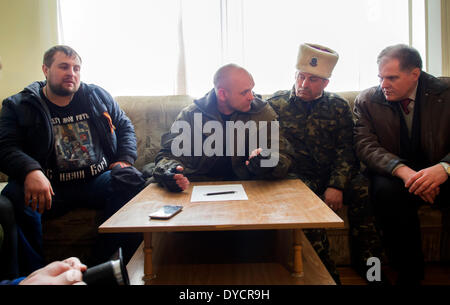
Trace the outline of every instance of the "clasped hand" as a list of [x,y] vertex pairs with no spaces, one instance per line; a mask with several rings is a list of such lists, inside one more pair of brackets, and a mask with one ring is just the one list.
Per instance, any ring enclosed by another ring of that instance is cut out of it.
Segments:
[[409,192],[419,196],[426,202],[430,203],[434,203],[435,198],[439,194],[440,190],[439,186],[445,182],[448,178],[448,175],[440,164],[436,164],[436,165],[423,169],[417,172],[413,170],[406,166],[400,168],[396,171],[400,171],[399,175],[405,183],[405,187],[408,188]]

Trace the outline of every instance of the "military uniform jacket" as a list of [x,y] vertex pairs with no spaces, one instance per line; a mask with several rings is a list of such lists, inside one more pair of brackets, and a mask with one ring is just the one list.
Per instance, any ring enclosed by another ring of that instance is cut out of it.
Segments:
[[[172,143],[179,133],[173,133],[169,132],[162,135],[161,142],[161,149],[155,159],[156,166],[155,170],[165,170],[172,167],[175,164],[179,164],[184,167],[183,174],[190,178],[194,177],[201,180],[201,177],[207,179],[209,171],[213,168],[220,157],[214,155],[208,156],[204,154],[196,156],[193,151],[190,156],[182,155],[177,157],[173,155],[171,149]],[[291,162],[289,155],[286,151],[286,141],[280,133],[279,136],[279,160],[273,171],[268,176],[260,177],[253,177],[246,167],[245,162],[248,158],[248,142],[250,137],[259,137],[259,127],[256,135],[252,134],[246,133],[245,137],[246,149],[246,156],[239,156],[236,150],[236,141],[241,140],[238,136],[234,137],[234,146],[235,150],[231,157],[232,170],[237,178],[241,179],[274,178],[281,178],[287,175]],[[202,114],[202,126],[211,121],[216,121],[223,124],[223,120],[217,108],[217,101],[214,89],[200,99],[194,101],[192,105],[188,106],[181,111],[174,123],[180,122],[185,122],[192,128],[192,152],[194,149],[194,145],[195,141],[194,136],[195,115]],[[250,121],[254,121],[258,127],[259,125],[259,121],[266,121],[270,132],[270,125],[277,120],[277,115],[267,102],[255,98],[251,104],[251,109],[247,112],[234,112],[231,116],[229,120],[234,122],[241,121],[245,124]],[[216,131],[207,132],[203,131],[200,143],[203,145],[209,136]],[[271,140],[271,136],[268,132],[268,141],[270,146]]]
[[300,178],[313,179],[320,181],[322,188],[331,187],[343,190],[356,170],[356,158],[354,153],[352,137],[353,121],[351,110],[347,102],[335,94],[324,92],[320,98],[310,102],[305,102],[296,97],[294,89],[287,91],[278,91],[267,100],[278,115],[282,132],[293,148],[294,154],[292,158],[294,167],[290,171],[296,173]]

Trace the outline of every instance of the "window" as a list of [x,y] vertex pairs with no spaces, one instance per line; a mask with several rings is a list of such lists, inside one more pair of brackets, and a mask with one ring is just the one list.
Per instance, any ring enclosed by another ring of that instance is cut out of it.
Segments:
[[[294,82],[295,64],[298,48],[302,42],[322,44],[337,51],[340,56],[327,90],[332,91],[359,90],[378,84],[376,58],[383,48],[391,44],[412,42],[423,53],[424,35],[410,37],[411,23],[418,33],[423,32],[424,17],[418,5],[409,11],[408,0],[346,0],[342,1],[324,0],[306,1],[288,0],[105,0],[59,0],[61,43],[72,45],[83,58],[82,80],[86,82],[96,83],[115,95],[158,95],[187,94],[199,98],[212,88],[212,76],[221,65],[232,62],[242,65],[253,75],[256,84],[254,91],[261,94],[270,94],[278,90],[291,88]],[[420,16],[411,22],[410,11]],[[413,0],[413,4],[422,2]]]

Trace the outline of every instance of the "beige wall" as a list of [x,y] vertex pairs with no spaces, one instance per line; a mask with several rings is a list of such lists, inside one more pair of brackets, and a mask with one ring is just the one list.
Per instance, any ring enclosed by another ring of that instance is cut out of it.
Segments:
[[47,49],[56,44],[58,40],[57,25],[57,9],[56,0],[0,0],[0,55],[3,68],[0,72],[0,101],[7,97],[20,91],[31,82],[44,79],[41,67],[43,54]]

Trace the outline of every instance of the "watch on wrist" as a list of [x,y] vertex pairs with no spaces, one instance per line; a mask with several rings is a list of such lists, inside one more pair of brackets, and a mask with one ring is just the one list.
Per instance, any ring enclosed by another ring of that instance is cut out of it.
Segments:
[[448,176],[449,175],[450,177],[450,165],[446,162],[440,162],[440,163],[444,168]]

